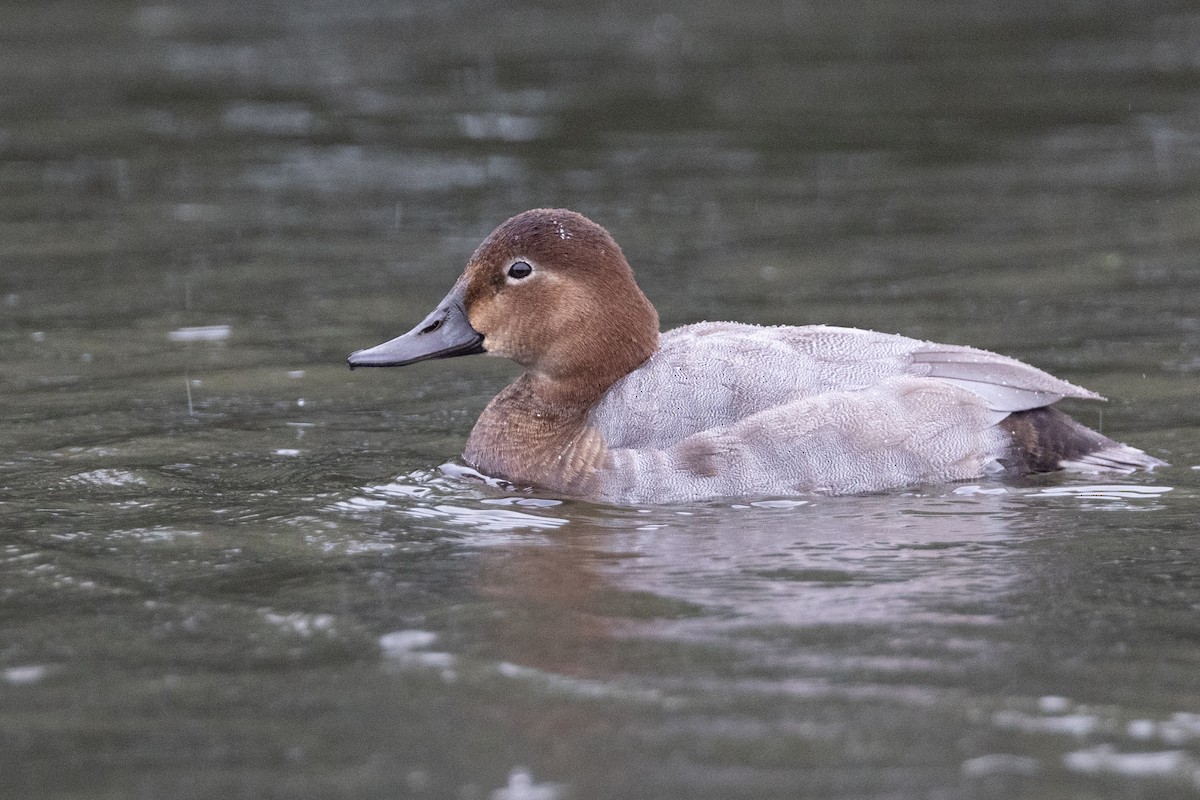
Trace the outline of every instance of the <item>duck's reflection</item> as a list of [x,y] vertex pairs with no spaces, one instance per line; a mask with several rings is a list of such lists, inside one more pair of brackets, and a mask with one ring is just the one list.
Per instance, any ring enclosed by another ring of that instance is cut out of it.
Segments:
[[495,630],[496,642],[504,661],[549,672],[580,677],[594,677],[609,674],[612,668],[611,650],[607,645],[623,622],[606,614],[604,597],[612,592],[608,578],[597,567],[603,555],[590,546],[566,536],[548,540],[543,544],[521,544],[488,553],[478,579],[478,590],[495,606],[497,618]]
[[939,498],[890,496],[794,502],[784,508],[743,506],[621,512],[584,506],[570,509],[569,523],[548,536],[487,549],[478,578],[478,589],[496,608],[495,644],[502,660],[559,674],[600,678],[629,668],[629,641],[720,643],[743,648],[754,639],[821,630],[841,638],[856,630],[870,633],[904,624],[987,625],[999,611],[997,600],[1009,591],[1018,572],[1009,556],[1018,537],[1010,528],[1009,518],[1014,512],[1003,495],[949,495]]
[[[795,787],[828,780],[862,796],[860,779],[883,760],[902,763],[914,736],[934,759],[961,746],[963,732],[981,737],[963,752],[986,755],[995,730],[1014,720],[1024,725],[1032,712],[994,713],[1023,704],[1034,690],[1012,681],[1042,674],[1028,665],[1040,655],[1025,641],[1031,622],[1056,600],[1036,576],[1062,576],[1063,559],[1046,559],[1046,532],[1070,523],[1060,490],[957,486],[936,492],[674,508],[624,509],[566,502],[541,507],[493,497],[441,499],[414,516],[460,521],[474,562],[474,590],[488,622],[473,630],[469,651],[450,682],[480,729],[505,730],[502,762],[533,765],[540,781],[570,777],[573,787],[605,787],[605,796],[633,796],[647,781],[708,788],[729,779],[728,764],[736,764],[736,786]],[[1088,497],[1114,495],[1087,486]]]

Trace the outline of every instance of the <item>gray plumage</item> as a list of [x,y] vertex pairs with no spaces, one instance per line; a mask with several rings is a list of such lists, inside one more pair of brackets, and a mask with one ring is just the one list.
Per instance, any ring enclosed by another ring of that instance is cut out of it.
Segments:
[[[604,496],[627,502],[646,500],[682,502],[702,497],[808,493],[846,494],[928,482],[965,480],[1003,471],[1014,440],[998,423],[1013,413],[1044,407],[1064,398],[1103,399],[1099,395],[1009,357],[973,348],[932,343],[897,335],[829,326],[767,327],[721,322],[690,325],[662,334],[659,349],[647,362],[613,385],[592,410],[588,421],[599,430],[611,451],[600,482]],[[1062,466],[1086,469],[1126,469],[1162,463],[1138,451],[1099,437],[1121,451],[1095,453]]]

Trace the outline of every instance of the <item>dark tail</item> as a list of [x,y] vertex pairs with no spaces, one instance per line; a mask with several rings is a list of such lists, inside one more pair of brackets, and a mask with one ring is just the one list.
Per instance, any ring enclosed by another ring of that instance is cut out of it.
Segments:
[[1087,472],[1113,471],[1127,473],[1140,469],[1148,470],[1168,464],[1137,449],[1114,441],[1079,423],[1066,414],[1050,406],[1012,413],[998,424],[1011,435],[1012,443],[1008,457],[1001,459],[1008,469],[1019,474],[1054,471],[1063,469]]

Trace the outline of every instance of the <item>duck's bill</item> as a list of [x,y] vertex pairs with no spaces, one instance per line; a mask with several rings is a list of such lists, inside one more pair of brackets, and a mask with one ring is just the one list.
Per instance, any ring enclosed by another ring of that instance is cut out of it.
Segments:
[[482,335],[471,326],[464,307],[464,288],[456,285],[436,309],[409,332],[377,346],[353,352],[348,358],[349,368],[402,366],[425,360],[454,357],[485,352]]

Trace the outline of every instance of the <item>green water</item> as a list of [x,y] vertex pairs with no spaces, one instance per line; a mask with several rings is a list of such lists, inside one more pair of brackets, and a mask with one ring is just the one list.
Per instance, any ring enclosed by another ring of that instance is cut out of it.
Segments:
[[[0,796],[19,798],[854,798],[1168,798],[1200,795],[1200,129],[1200,16],[1191,3],[650,3],[201,3],[7,3],[0,7]],[[502,492],[444,476],[482,406],[517,370],[480,356],[351,375],[344,356],[407,330],[442,298],[480,238],[513,212],[544,205],[575,207],[613,231],[667,327],[703,319],[851,325],[997,349],[1105,394],[1109,404],[1072,406],[1077,417],[1174,465],[1151,475],[936,487],[867,497],[629,509]]]

